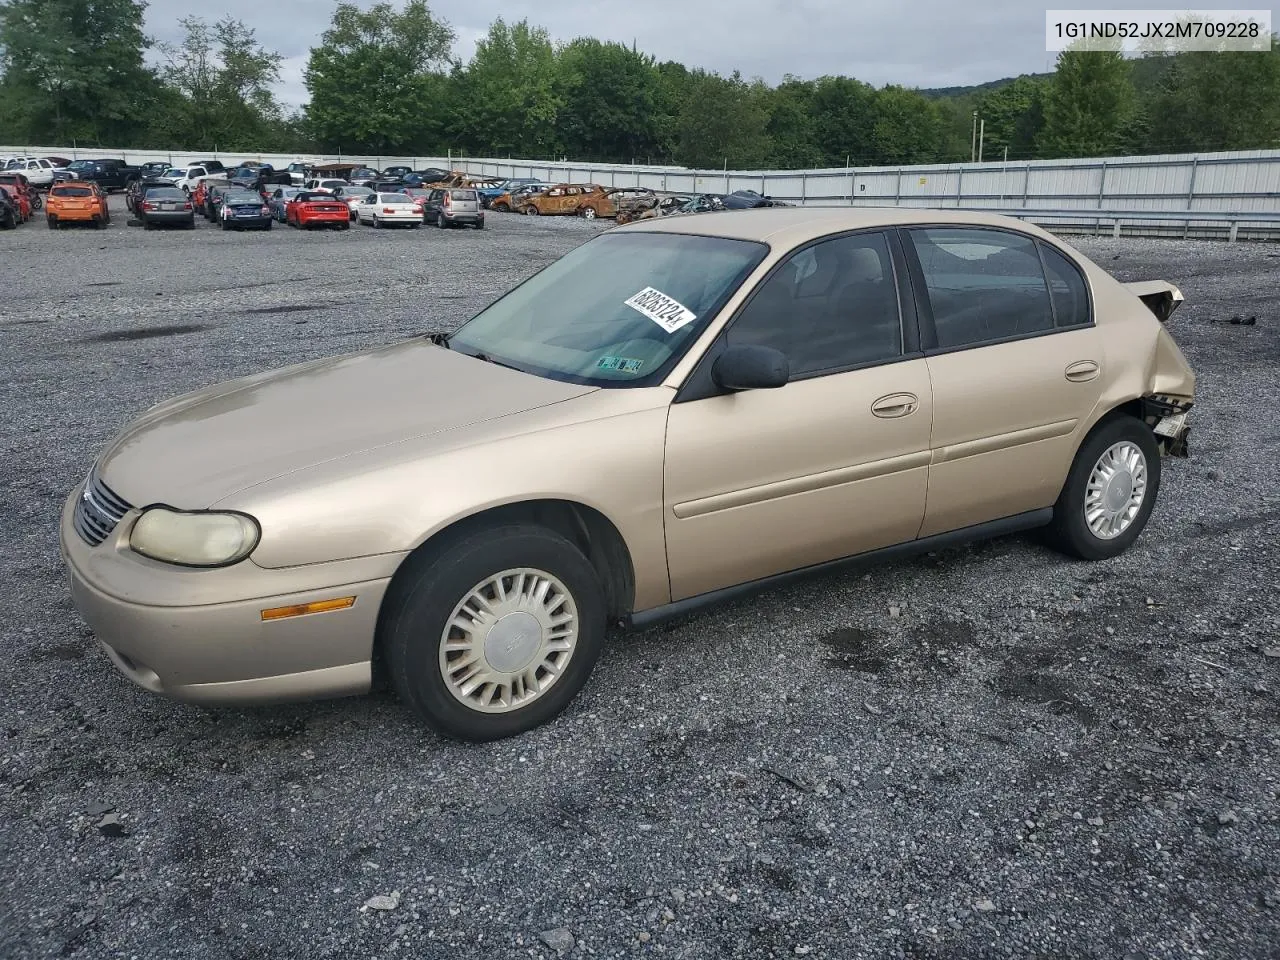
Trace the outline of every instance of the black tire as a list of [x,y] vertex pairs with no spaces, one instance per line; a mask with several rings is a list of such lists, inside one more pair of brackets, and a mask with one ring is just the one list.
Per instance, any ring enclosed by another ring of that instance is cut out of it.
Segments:
[[484,221],[477,221],[475,224],[475,229],[480,230],[484,229]]
[[[537,727],[559,714],[585,684],[602,649],[606,628],[606,611],[598,575],[584,555],[570,542],[555,532],[537,526],[518,524],[478,531],[450,543],[403,572],[387,598],[378,636],[390,676],[399,696],[441,734],[478,743],[512,736]],[[448,616],[473,587],[496,573],[518,567],[531,567],[553,575],[566,587],[578,609],[578,641],[567,666],[551,687],[524,707],[508,713],[487,713],[467,707],[449,691],[439,666],[439,649]]]
[[153,225],[150,221],[142,220],[143,229],[148,231],[153,229]]
[[436,216],[436,220],[435,225],[440,229],[445,229],[447,226],[446,222],[442,213],[438,212]]
[[[1129,548],[1145,528],[1158,496],[1161,476],[1160,451],[1151,429],[1144,423],[1128,415],[1117,415],[1103,421],[1088,435],[1078,451],[1054,510],[1054,518],[1044,532],[1044,538],[1050,546],[1068,555],[1091,561],[1107,559],[1117,556]],[[1125,530],[1114,538],[1104,539],[1093,533],[1085,519],[1084,504],[1090,475],[1103,453],[1114,445],[1128,440],[1140,449],[1146,462],[1147,488],[1138,512]]]
[[57,218],[54,216],[47,216],[46,220],[47,220],[48,229],[52,230],[57,228],[58,224]]

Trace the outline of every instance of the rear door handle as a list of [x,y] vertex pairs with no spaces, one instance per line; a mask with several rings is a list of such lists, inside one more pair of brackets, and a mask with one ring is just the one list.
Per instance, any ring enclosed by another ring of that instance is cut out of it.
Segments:
[[1100,371],[1100,366],[1096,361],[1086,361],[1074,362],[1067,367],[1064,374],[1066,379],[1073,382],[1084,382],[1089,381],[1097,377]]
[[917,395],[906,393],[897,393],[882,397],[873,402],[871,409],[873,415],[882,418],[898,418],[912,414],[918,408],[919,402]]

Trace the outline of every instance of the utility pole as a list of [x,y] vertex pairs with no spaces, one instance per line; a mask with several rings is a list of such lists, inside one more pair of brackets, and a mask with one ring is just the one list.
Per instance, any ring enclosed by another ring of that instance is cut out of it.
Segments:
[[985,117],[980,122],[978,145],[978,162],[982,162],[983,156],[983,145],[985,133]]
[[977,135],[978,111],[974,110],[972,114],[971,143],[971,162],[976,161],[977,155]]

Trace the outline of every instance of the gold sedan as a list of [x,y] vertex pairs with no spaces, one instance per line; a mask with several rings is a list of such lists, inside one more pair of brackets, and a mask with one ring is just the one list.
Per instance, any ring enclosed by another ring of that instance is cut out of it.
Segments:
[[106,448],[64,506],[60,536],[75,602],[118,670],[152,692],[209,704],[355,694],[369,689],[373,661],[382,661],[401,696],[439,731],[476,741],[516,734],[555,717],[586,683],[612,622],[636,627],[792,574],[1041,526],[1057,548],[1086,560],[1116,556],[1145,528],[1159,489],[1162,455],[1184,454],[1195,377],[1161,322],[1182,298],[1166,281],[1124,285],[1050,234],[1012,219],[956,211],[786,208],[645,221],[598,235],[495,302],[455,332],[261,374],[176,398],[145,413]]

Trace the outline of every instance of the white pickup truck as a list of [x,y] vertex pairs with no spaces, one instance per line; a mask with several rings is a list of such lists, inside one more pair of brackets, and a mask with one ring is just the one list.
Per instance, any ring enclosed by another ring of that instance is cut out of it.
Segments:
[[5,171],[22,173],[33,186],[46,189],[52,185],[55,179],[55,166],[50,160],[43,158],[12,158],[4,167]]

